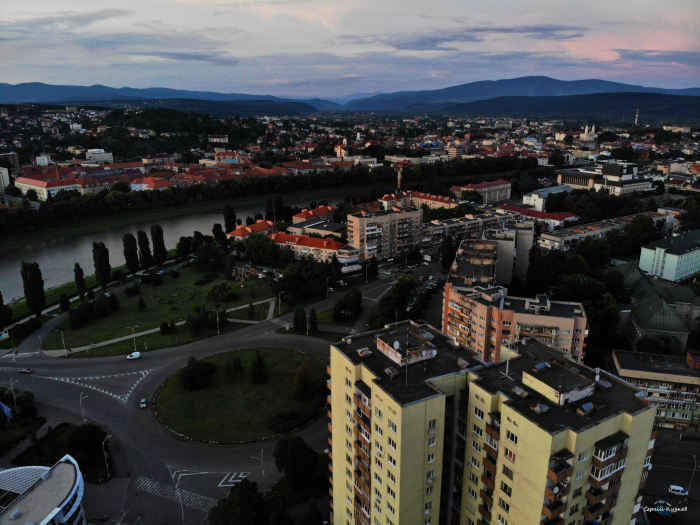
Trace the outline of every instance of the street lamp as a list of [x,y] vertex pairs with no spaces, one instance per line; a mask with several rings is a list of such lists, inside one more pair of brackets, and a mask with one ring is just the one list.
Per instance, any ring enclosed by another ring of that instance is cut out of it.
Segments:
[[64,351],[66,351],[66,347],[64,338],[64,334],[63,330],[57,329],[61,334],[63,347]]
[[107,458],[107,454],[105,450],[105,443],[108,439],[112,437],[112,435],[108,435],[104,440],[102,444],[103,452],[103,454],[105,461],[106,470],[107,474],[107,478],[109,478],[109,470]]
[[139,326],[137,325],[135,325],[131,327],[126,327],[132,329],[132,333],[134,348],[134,352],[138,351],[137,350],[135,340],[135,328]]
[[688,493],[685,498],[685,501],[688,502],[690,490],[692,483],[695,471],[697,466],[696,455],[693,455],[694,461],[694,466],[693,470],[688,487],[687,492]]
[[263,459],[264,449],[261,449],[261,455],[260,457],[250,456],[252,459],[256,459],[260,461],[261,465],[262,474],[264,479],[264,485],[266,489],[266,478]]
[[329,296],[329,281],[330,277],[331,276],[327,277],[327,299]]
[[219,313],[222,309],[221,308],[216,310],[217,331],[217,335],[220,335],[219,318]]
[[81,392],[80,395],[80,400],[81,416],[83,420],[83,422],[86,422],[87,421],[85,417],[84,416],[84,412],[82,402],[83,400],[88,398],[90,396],[84,396],[83,398],[83,392]]
[[13,380],[14,382],[14,383],[18,382],[18,380],[14,380],[11,377],[10,382],[11,391],[13,398],[13,402],[15,406],[15,408],[17,407],[15,395],[13,387]]
[[281,295],[284,294],[284,291],[280,291],[278,295],[278,315],[281,315]]

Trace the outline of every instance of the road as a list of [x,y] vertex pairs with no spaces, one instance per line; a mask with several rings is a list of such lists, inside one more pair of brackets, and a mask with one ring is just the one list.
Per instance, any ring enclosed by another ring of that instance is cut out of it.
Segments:
[[[139,409],[140,398],[151,399],[158,386],[171,374],[186,364],[189,355],[201,358],[220,352],[244,348],[267,346],[283,347],[305,352],[329,362],[329,343],[325,340],[276,332],[280,327],[292,322],[293,312],[243,329],[186,345],[143,353],[141,359],[128,361],[124,356],[72,359],[52,359],[44,356],[30,344],[37,346],[38,338],[28,338],[26,346],[14,362],[10,354],[0,358],[0,384],[7,385],[11,379],[18,380],[16,388],[33,390],[42,415],[47,418],[49,424],[63,421],[80,423],[82,417],[101,426],[111,435],[114,449],[124,456],[128,477],[110,483],[107,488],[90,486],[86,489],[85,505],[90,518],[107,516],[130,525],[182,521],[199,524],[213,505],[237,482],[245,478],[256,481],[264,488],[270,488],[279,477],[272,458],[275,441],[240,447],[199,445],[178,439],[161,428],[153,417],[151,409]],[[366,298],[363,315],[356,325],[356,330],[367,322],[377,302],[390,288],[396,275],[381,274],[381,279],[362,287]],[[320,452],[327,448],[327,420],[323,417],[299,433],[311,447]],[[339,290],[314,305],[318,312],[331,308],[344,291]],[[32,367],[33,374],[18,374],[17,368]],[[437,273],[437,265],[433,263],[423,269]],[[260,456],[263,460],[265,477],[261,465]],[[82,393],[83,400],[81,413],[80,398]]]

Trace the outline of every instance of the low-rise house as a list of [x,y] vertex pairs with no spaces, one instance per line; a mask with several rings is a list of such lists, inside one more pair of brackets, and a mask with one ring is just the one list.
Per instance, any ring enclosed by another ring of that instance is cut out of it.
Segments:
[[334,255],[338,257],[338,250],[346,245],[331,237],[323,238],[312,237],[305,235],[295,235],[284,233],[273,233],[268,235],[271,240],[279,245],[291,248],[296,257],[305,256],[311,256],[321,262],[330,261]]
[[166,179],[158,177],[143,177],[132,180],[131,185],[130,184],[132,191],[157,190],[161,191],[174,186],[174,183]]
[[233,231],[226,234],[228,238],[244,239],[250,235],[256,233],[266,234],[272,231],[275,227],[275,223],[268,220],[258,220],[257,222],[250,225],[240,225]]
[[480,183],[465,185],[467,186],[452,186],[451,189],[455,195],[459,197],[462,191],[470,190],[478,192],[483,198],[483,202],[486,204],[494,203],[504,201],[510,199],[511,193],[511,182],[501,179],[493,181],[485,181]]

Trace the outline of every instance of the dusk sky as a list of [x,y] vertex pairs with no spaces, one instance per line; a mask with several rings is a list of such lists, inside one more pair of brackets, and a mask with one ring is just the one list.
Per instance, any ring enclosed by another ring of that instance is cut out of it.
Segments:
[[54,84],[160,87],[301,97],[316,96],[340,96],[361,92],[436,89],[470,82],[541,74],[564,80],[596,78],[649,86],[675,88],[700,87],[700,8],[697,0],[652,1],[636,0],[565,2],[530,0],[471,1],[463,0],[388,0],[378,1],[292,0],[252,1],[204,0],[63,0],[26,0],[3,4],[0,25],[0,83],[38,82]]

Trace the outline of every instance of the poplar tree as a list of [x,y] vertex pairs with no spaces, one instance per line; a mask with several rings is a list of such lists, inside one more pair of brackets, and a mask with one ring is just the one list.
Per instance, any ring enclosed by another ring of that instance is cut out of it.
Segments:
[[44,282],[39,265],[35,262],[28,263],[23,261],[21,265],[21,276],[23,281],[24,293],[26,302],[29,309],[37,318],[41,316],[42,311],[46,305],[46,301],[44,287]]
[[226,233],[229,233],[235,230],[237,226],[236,218],[236,214],[234,208],[231,204],[226,204],[223,209],[224,223]]
[[76,261],[74,268],[74,273],[77,292],[80,298],[81,302],[83,301],[86,289],[86,284],[83,271],[80,265]]
[[148,271],[148,269],[154,265],[154,260],[151,252],[149,240],[147,234],[143,230],[139,230],[137,233],[139,253],[139,260],[144,270]]
[[107,286],[111,278],[111,266],[109,262],[109,252],[103,242],[93,242],[93,258],[95,270],[95,277],[104,290]]
[[167,250],[164,243],[163,232],[162,227],[157,224],[151,226],[151,238],[153,246],[153,258],[157,266],[163,265],[167,258]]
[[136,239],[133,234],[129,233],[123,234],[123,251],[126,267],[132,275],[135,275],[139,268],[140,267],[139,262],[138,252]]

